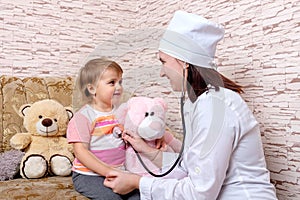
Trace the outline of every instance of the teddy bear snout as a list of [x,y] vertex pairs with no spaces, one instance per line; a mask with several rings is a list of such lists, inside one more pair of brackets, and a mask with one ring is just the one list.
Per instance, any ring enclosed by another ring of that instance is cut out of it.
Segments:
[[50,127],[53,123],[51,119],[47,118],[46,118],[42,120],[42,125],[46,127]]
[[151,140],[161,138],[163,135],[165,131],[165,124],[163,120],[158,117],[149,115],[151,116],[145,118],[140,124],[138,127],[138,134],[143,138],[147,140]]
[[39,134],[44,135],[50,136],[51,135],[55,135],[57,133],[58,129],[58,124],[53,122],[55,121],[55,119],[53,120],[50,118],[43,118],[45,119],[41,119],[38,123],[37,121],[36,127]]

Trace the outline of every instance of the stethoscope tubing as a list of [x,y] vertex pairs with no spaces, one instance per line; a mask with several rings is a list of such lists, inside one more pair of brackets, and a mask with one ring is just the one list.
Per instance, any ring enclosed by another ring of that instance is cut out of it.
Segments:
[[183,68],[183,74],[182,85],[182,89],[180,101],[180,110],[182,122],[183,136],[182,144],[180,152],[176,160],[170,168],[165,172],[161,174],[156,174],[154,173],[150,170],[149,169],[143,161],[139,153],[133,148],[140,162],[147,172],[151,175],[155,177],[163,177],[170,173],[176,166],[179,162],[181,160],[184,149],[185,143],[186,130],[184,114],[185,93],[185,76],[186,68]]

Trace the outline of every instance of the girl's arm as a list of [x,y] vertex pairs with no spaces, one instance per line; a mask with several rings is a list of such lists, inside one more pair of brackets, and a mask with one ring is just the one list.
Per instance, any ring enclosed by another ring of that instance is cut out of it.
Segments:
[[85,166],[94,172],[100,175],[101,176],[105,176],[107,175],[109,171],[113,170],[113,168],[101,161],[93,154],[89,151],[87,143],[75,142],[77,143],[73,143],[75,157]]
[[98,159],[89,149],[89,142],[91,139],[91,135],[89,134],[91,131],[90,129],[91,125],[89,119],[87,119],[84,115],[79,112],[77,112],[70,121],[68,125],[67,134],[68,142],[73,145],[73,150],[76,158],[86,167],[98,174],[102,176],[105,176],[108,172],[109,171],[113,169],[113,168]]

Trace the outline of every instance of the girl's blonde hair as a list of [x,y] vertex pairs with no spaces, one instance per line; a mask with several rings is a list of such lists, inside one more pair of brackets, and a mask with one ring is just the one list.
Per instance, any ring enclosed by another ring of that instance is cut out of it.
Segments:
[[106,69],[112,69],[116,71],[117,73],[122,74],[123,72],[122,67],[121,69],[120,65],[113,61],[105,58],[99,58],[88,61],[81,69],[80,68],[79,74],[77,79],[74,93],[75,95],[73,99],[73,105],[76,111],[82,105],[87,103],[91,103],[92,99],[92,95],[86,87],[90,84],[96,87],[97,83],[97,82],[102,74]]

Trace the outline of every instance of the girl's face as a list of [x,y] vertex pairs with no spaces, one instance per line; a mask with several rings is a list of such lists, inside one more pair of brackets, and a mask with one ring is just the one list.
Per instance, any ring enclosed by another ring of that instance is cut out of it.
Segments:
[[122,74],[113,69],[109,68],[102,73],[102,74],[99,78],[96,88],[95,92],[96,92],[93,98],[94,105],[95,105],[98,110],[105,112],[105,111],[109,111],[111,110],[113,105],[119,101],[123,92],[122,81]]
[[159,59],[163,65],[161,69],[160,76],[162,77],[166,77],[169,79],[170,83],[171,86],[174,91],[181,91],[182,86],[183,68],[185,65],[185,63],[184,62],[179,60],[160,51],[159,50],[158,57],[159,55]]
[[121,98],[123,94],[123,89],[122,82],[123,84],[122,75],[121,76],[120,74],[121,78],[116,87],[115,90],[114,95],[113,93],[112,104],[117,107],[118,107],[121,102]]

